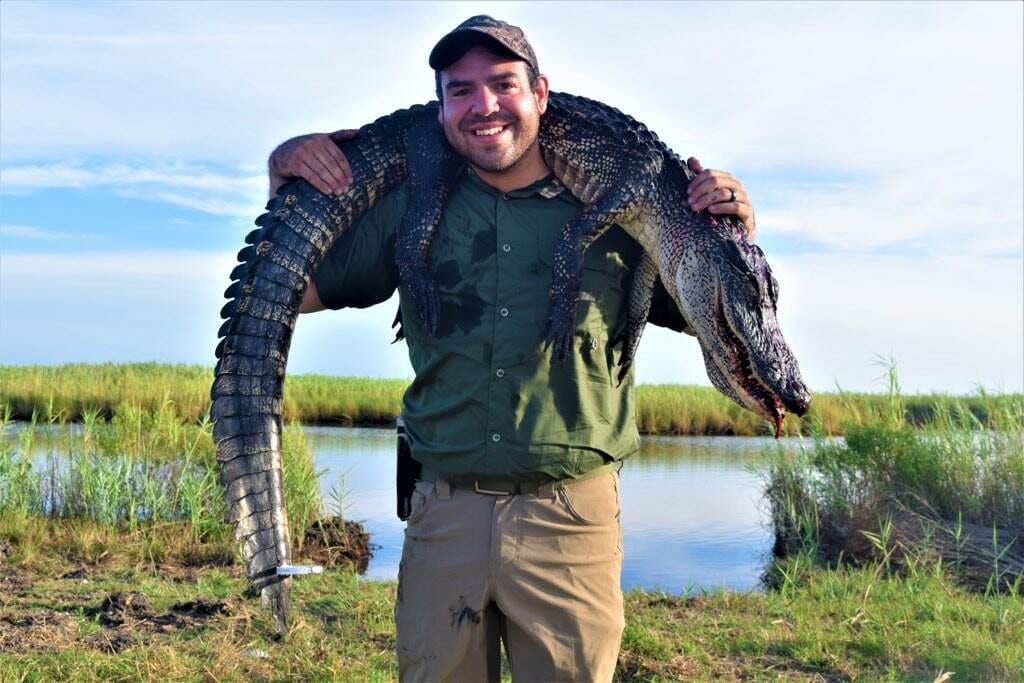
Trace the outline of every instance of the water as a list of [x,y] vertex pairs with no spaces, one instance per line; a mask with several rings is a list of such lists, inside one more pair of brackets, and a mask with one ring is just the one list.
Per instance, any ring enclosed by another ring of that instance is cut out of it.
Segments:
[[[622,519],[624,538],[623,589],[639,588],[677,593],[725,586],[737,590],[757,589],[773,542],[767,524],[767,506],[762,497],[763,481],[749,468],[763,458],[764,448],[775,448],[774,439],[739,437],[644,437],[641,452],[627,461],[621,472]],[[321,483],[325,499],[330,505],[333,492],[342,491],[342,510],[346,518],[363,522],[377,547],[365,576],[376,579],[396,579],[405,525],[395,517],[395,438],[392,430],[356,428],[310,427],[305,430],[318,468],[326,471]],[[782,439],[783,448],[797,448],[797,441]]]
[[[677,593],[725,586],[737,590],[757,589],[772,543],[761,477],[752,470],[767,450],[777,446],[771,438],[727,437],[643,437],[641,452],[627,461],[621,472],[622,521],[624,538],[623,589],[639,588]],[[334,505],[340,491],[341,512],[346,518],[363,522],[376,548],[365,576],[374,579],[396,579],[405,526],[395,515],[395,438],[393,430],[331,427],[306,427],[306,435],[318,469],[323,471],[321,491],[329,509]],[[798,449],[798,441],[784,439],[779,442],[784,448]]]

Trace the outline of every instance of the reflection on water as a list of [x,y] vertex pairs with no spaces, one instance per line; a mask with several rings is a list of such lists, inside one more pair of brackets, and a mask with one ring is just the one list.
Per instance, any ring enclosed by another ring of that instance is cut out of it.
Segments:
[[[624,537],[623,588],[660,589],[676,593],[688,590],[725,586],[741,590],[756,588],[771,545],[760,477],[749,469],[759,461],[766,448],[776,448],[774,439],[741,437],[644,437],[640,453],[627,461],[621,473],[622,518]],[[324,468],[323,493],[329,501],[332,490],[344,490],[343,513],[350,519],[363,521],[377,547],[367,573],[368,578],[392,579],[397,577],[404,527],[395,515],[395,460],[394,433],[390,430],[357,428],[311,427],[305,429],[319,470]],[[784,448],[798,448],[795,439],[779,441]]]

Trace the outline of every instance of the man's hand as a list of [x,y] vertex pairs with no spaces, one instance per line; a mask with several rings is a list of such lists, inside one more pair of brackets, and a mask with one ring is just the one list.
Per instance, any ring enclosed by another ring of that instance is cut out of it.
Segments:
[[754,239],[756,231],[756,221],[753,208],[748,196],[741,183],[731,173],[712,169],[704,169],[700,161],[693,156],[687,160],[688,167],[698,175],[690,182],[688,193],[688,201],[693,210],[699,212],[707,208],[711,214],[734,215],[741,219],[745,226],[750,240]]
[[283,184],[297,177],[305,179],[322,193],[340,195],[352,181],[351,169],[345,157],[336,143],[354,139],[357,134],[356,130],[344,129],[329,134],[317,133],[300,136],[285,141],[272,152],[268,161],[270,180],[270,194],[273,196]]

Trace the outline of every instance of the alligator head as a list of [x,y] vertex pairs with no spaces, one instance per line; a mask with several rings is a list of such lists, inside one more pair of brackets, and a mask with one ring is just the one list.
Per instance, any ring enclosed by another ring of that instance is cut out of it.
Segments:
[[796,359],[783,337],[776,319],[778,285],[760,248],[747,242],[744,229],[734,221],[692,215],[682,230],[663,231],[663,241],[667,236],[668,273],[664,261],[660,266],[667,287],[700,342],[709,379],[718,389],[744,407],[776,424],[776,438],[781,432],[782,421],[786,411],[803,416],[809,408],[810,394],[803,382]]

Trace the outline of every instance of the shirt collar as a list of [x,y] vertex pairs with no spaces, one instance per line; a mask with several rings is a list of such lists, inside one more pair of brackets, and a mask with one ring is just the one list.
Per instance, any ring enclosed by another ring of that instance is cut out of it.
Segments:
[[[549,173],[548,175],[524,187],[504,193],[512,197],[527,197],[535,194],[547,199],[558,197],[567,189],[553,173]],[[503,194],[482,180],[476,172],[466,163],[464,172],[474,185],[492,194]]]

